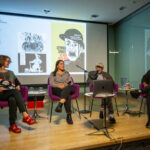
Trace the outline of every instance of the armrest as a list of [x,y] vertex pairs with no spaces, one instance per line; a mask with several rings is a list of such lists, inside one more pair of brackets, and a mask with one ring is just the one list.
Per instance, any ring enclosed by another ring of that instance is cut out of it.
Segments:
[[21,86],[21,87],[20,91],[24,101],[25,103],[28,99],[28,87],[26,86]]
[[80,87],[79,84],[74,84],[72,85],[74,89],[74,94],[77,96],[79,96],[79,91]]

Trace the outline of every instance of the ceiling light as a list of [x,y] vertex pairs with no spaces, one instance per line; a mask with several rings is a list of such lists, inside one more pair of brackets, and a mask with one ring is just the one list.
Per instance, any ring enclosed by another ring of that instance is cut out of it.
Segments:
[[51,11],[49,9],[45,9],[43,10],[45,14],[47,14]]
[[121,11],[127,8],[124,6],[122,6],[118,9]]
[[91,16],[92,18],[96,18],[100,16],[97,14],[92,14]]

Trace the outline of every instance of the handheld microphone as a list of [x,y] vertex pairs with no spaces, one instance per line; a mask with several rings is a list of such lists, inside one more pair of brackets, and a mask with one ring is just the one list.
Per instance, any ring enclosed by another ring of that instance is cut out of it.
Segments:
[[71,85],[71,81],[70,81],[66,84]]

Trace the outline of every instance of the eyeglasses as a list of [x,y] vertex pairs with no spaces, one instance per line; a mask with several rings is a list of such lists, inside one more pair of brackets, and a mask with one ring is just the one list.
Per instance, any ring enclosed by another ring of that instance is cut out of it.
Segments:
[[11,63],[13,62],[10,60],[6,60],[6,62]]

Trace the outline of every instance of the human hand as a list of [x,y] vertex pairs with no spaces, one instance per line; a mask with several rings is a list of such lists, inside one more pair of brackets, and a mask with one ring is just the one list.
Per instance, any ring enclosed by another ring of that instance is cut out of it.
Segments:
[[105,76],[104,79],[105,80],[106,80]]
[[61,89],[65,87],[64,85],[58,85],[58,88],[62,88]]
[[0,87],[0,92],[4,92],[2,91],[6,90],[6,88]]
[[68,86],[68,83],[66,83],[65,82],[64,87]]
[[145,87],[149,85],[145,82],[143,82],[143,86]]
[[19,92],[20,90],[20,86],[17,86],[16,88]]

